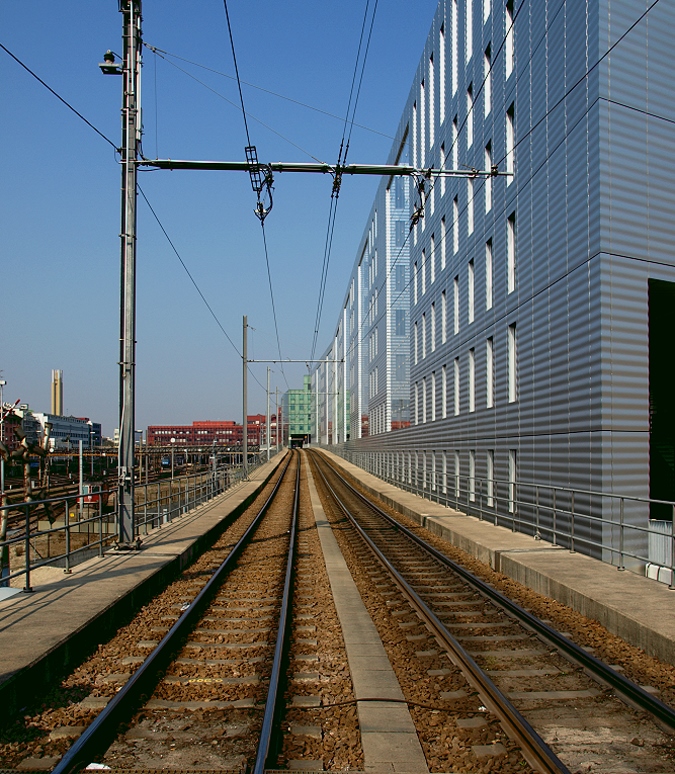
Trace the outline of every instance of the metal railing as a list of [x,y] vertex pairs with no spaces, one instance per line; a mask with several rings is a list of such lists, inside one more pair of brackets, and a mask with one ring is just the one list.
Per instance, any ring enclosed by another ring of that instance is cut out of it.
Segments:
[[[491,523],[567,549],[572,553],[578,551],[616,566],[621,571],[628,569],[643,574],[647,565],[653,564],[665,568],[670,589],[675,588],[675,502],[658,500],[609,492],[579,489],[521,481],[452,474],[436,469],[435,463],[418,465],[403,452],[349,451],[338,446],[323,446],[328,450],[381,479],[413,494]],[[669,509],[671,520],[652,521],[649,517],[650,508],[653,504]]]
[[[117,542],[118,525],[115,501],[116,489],[91,493],[76,494],[10,504],[0,507],[0,518],[7,512],[8,526],[6,538],[0,541],[0,588],[13,587],[32,592],[31,573],[42,567],[62,567],[66,574],[78,563],[94,556],[103,556],[105,550]],[[135,487],[135,534],[140,538],[180,517],[231,488],[243,479],[242,465],[235,465],[193,475],[162,479]],[[265,453],[248,462],[249,474],[267,459]]]

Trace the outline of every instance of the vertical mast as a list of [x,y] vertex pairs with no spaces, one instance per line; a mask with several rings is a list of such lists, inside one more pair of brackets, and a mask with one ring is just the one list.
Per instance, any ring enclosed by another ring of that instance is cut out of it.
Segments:
[[118,548],[127,549],[135,547],[134,481],[135,443],[135,377],[136,279],[136,214],[137,192],[137,161],[141,130],[140,119],[141,19],[141,0],[120,0],[120,10],[123,15],[123,66],[122,145],[121,232],[120,353],[120,410],[118,464],[118,501],[119,521]]

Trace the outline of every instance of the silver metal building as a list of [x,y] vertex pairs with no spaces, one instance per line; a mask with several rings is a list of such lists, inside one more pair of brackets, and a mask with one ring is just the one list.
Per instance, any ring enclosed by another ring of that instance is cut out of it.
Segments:
[[[675,210],[671,32],[675,27],[675,6],[626,0],[506,0],[440,0],[396,138],[408,137],[412,165],[485,170],[495,164],[512,177],[434,180],[421,217],[409,236],[409,393],[411,427],[391,433],[391,415],[381,424],[377,407],[395,397],[357,395],[350,381],[352,408],[361,404],[371,426],[385,431],[360,440],[355,432],[339,451],[382,476],[473,513],[622,565],[644,567],[654,550],[650,525],[670,534],[675,496],[675,408],[671,407],[674,368],[671,343],[675,329]],[[389,373],[397,342],[384,338]],[[367,349],[367,323],[359,346]]]

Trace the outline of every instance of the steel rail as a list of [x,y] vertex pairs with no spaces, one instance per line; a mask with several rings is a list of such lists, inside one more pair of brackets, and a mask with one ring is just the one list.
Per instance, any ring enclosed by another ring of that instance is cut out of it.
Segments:
[[72,774],[83,769],[106,750],[115,737],[118,727],[132,715],[143,697],[148,697],[154,689],[160,676],[197,624],[241,553],[255,533],[276,496],[292,459],[290,455],[270,494],[253,521],[228,555],[193,601],[142,664],[64,755],[51,774]]
[[[438,640],[443,643],[453,663],[460,668],[479,695],[485,706],[497,717],[508,736],[520,745],[521,753],[529,765],[542,774],[570,774],[569,770],[504,694],[500,690],[463,647],[448,631],[440,620],[402,576],[357,521],[329,483],[321,467],[317,466],[324,483],[337,505],[384,568],[422,620]],[[339,476],[333,468],[332,473]]]
[[277,637],[259,744],[252,774],[263,774],[265,770],[277,768],[275,758],[278,752],[280,738],[279,733],[279,722],[283,704],[278,700],[283,693],[284,681],[290,642],[291,617],[290,612],[293,599],[293,572],[295,561],[295,548],[299,511],[301,455],[295,453],[298,460],[287,563]]
[[599,681],[607,685],[631,704],[649,713],[672,732],[675,728],[675,709],[651,694],[618,672],[548,625],[462,566],[451,560],[369,500],[352,485],[348,481],[344,481],[345,485],[358,497],[379,515],[438,561],[460,576],[480,593],[503,608],[550,645],[562,652],[570,659],[590,673]]

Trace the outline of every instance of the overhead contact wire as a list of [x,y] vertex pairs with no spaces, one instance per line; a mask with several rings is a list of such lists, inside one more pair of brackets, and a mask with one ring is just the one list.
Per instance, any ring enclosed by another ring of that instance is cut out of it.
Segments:
[[[232,52],[235,71],[241,105],[241,109],[244,122],[248,146],[252,145],[250,137],[245,108],[243,94],[237,61],[232,29],[227,2],[227,0],[223,0]],[[260,219],[268,281],[275,332],[278,350],[279,359],[282,360],[281,346],[276,311],[269,259],[269,255],[263,219]],[[290,389],[282,364],[281,371],[287,386]]]
[[[359,84],[352,109],[352,102],[366,26],[370,4],[370,0],[366,0],[361,30],[344,123],[335,175],[335,182],[331,197],[331,201],[318,299],[313,339],[310,359],[313,360],[315,356],[325,295],[337,210],[337,203],[340,191],[340,166],[346,163],[350,140],[368,54],[374,22],[379,0],[375,0],[372,14],[365,52],[361,64],[361,73],[359,79]],[[347,137],[347,129],[349,125],[349,134]]]

